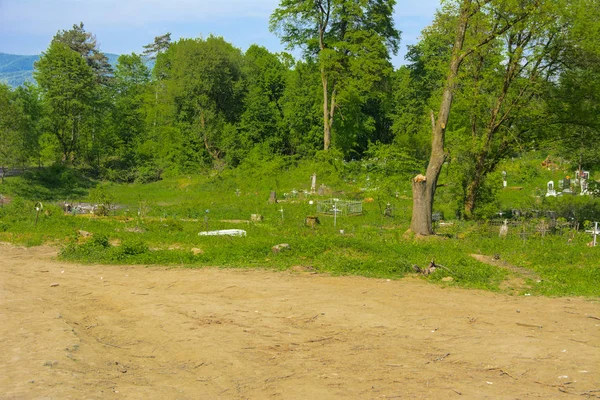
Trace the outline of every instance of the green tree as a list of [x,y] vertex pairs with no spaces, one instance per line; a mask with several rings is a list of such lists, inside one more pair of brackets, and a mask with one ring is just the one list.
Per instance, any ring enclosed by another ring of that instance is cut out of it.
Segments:
[[266,49],[257,45],[251,45],[244,55],[243,72],[243,78],[245,82],[246,93],[244,99],[244,108],[240,118],[239,128],[236,136],[231,136],[227,145],[228,159],[234,166],[247,154],[255,144],[264,144],[274,153],[289,153],[289,145],[283,123],[283,111],[281,102],[285,89],[288,70],[276,54],[272,54]]
[[0,182],[4,184],[4,178],[8,168],[22,165],[27,156],[26,151],[26,118],[21,109],[17,104],[15,95],[6,84],[0,83]]
[[62,43],[66,45],[71,49],[84,57],[87,63],[92,69],[99,83],[107,85],[112,75],[112,68],[108,60],[107,56],[98,49],[96,37],[91,33],[84,30],[84,25],[81,21],[78,25],[74,24],[71,30],[60,30],[52,39],[52,43]]
[[146,139],[146,119],[148,95],[150,88],[150,72],[139,55],[133,53],[129,55],[121,55],[116,66],[113,83],[113,97],[114,107],[112,113],[112,135],[105,141],[104,146],[110,156],[106,158],[105,165],[108,171],[110,179],[117,180],[132,181],[135,177],[135,171],[138,146]]
[[95,95],[96,84],[93,71],[82,56],[64,44],[55,41],[42,55],[35,66],[34,76],[42,91],[46,112],[45,124],[58,142],[60,149],[63,163],[73,162],[77,154],[80,137],[86,126],[90,124],[90,112]]
[[392,12],[396,0],[281,0],[279,6],[271,16],[270,27],[290,49],[301,47],[306,56],[318,60],[322,90],[323,140],[323,147],[326,151],[331,146],[333,128],[337,109],[347,103],[350,113],[360,99],[361,94],[374,88],[380,83],[382,77],[391,72],[388,50],[397,51],[400,35],[393,25]]
[[237,135],[236,125],[243,110],[243,99],[245,92],[242,70],[243,58],[241,51],[220,37],[209,36],[206,40],[200,39],[184,39],[172,44],[166,52],[158,56],[155,72],[164,76],[166,103],[170,109],[166,110],[171,124],[177,128],[178,132],[170,132],[178,137],[173,161],[185,168],[194,168],[206,160],[216,163],[222,162],[228,139]]
[[[448,3],[448,10],[455,13],[443,21],[453,21],[455,34],[450,46],[451,51],[448,60],[446,76],[439,98],[439,111],[437,115],[431,112],[432,132],[431,152],[425,176],[420,174],[414,178],[412,183],[413,201],[413,207],[411,223],[411,229],[414,233],[422,235],[432,235],[432,210],[437,184],[442,167],[448,155],[445,148],[446,140],[446,131],[453,102],[460,79],[461,67],[467,58],[482,51],[500,36],[504,34],[514,27],[525,23],[539,7],[538,0],[526,1],[500,1],[488,0],[480,2],[469,0],[462,0],[457,3]],[[469,31],[470,25],[477,26],[478,22],[488,18],[492,21],[487,30],[483,30],[483,34],[479,34],[479,30]]]
[[142,46],[144,47],[143,55],[151,59],[155,59],[161,53],[165,52],[169,47],[171,43],[171,33],[169,32],[163,35],[155,37],[154,42],[150,44]]

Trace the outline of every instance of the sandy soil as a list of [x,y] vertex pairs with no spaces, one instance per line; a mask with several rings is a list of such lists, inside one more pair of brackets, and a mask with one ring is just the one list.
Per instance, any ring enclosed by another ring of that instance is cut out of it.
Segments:
[[54,249],[46,247],[24,249],[0,244],[0,399],[14,399],[427,399],[573,399],[600,397],[600,302],[575,298],[555,299],[505,295],[438,287],[415,278],[393,281],[348,277],[331,277],[302,271],[278,272],[255,270],[162,268],[137,266],[88,266],[56,262]]

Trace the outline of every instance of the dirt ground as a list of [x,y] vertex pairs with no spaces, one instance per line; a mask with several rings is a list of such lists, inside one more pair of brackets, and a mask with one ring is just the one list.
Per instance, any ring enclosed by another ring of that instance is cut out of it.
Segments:
[[46,247],[23,249],[0,243],[0,399],[460,399],[575,399],[600,397],[600,301],[571,298],[556,299],[508,295],[435,286],[415,278],[393,281],[352,277],[332,277],[301,270],[286,272],[208,268],[194,269],[134,266],[77,265],[55,261],[56,250]]

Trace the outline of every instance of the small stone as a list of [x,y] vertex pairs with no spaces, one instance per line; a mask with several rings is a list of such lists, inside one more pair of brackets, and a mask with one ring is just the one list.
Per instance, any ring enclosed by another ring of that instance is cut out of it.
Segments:
[[194,255],[202,254],[205,252],[202,249],[198,248],[192,248],[191,251],[193,254]]
[[452,277],[448,276],[441,279],[444,282],[451,282],[455,279]]
[[52,283],[51,282],[50,287],[55,287],[59,286],[59,283]]
[[88,237],[92,235],[91,233],[83,230],[78,230],[78,234],[83,237]]
[[283,244],[279,244],[272,247],[272,251],[276,254],[290,249],[290,245],[286,243],[281,243]]

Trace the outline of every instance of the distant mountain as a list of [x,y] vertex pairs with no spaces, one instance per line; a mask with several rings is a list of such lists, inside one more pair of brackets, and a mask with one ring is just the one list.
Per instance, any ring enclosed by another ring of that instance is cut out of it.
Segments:
[[0,81],[4,82],[13,87],[19,86],[26,82],[34,82],[33,76],[34,64],[39,58],[39,55],[16,55],[0,53]]
[[[40,57],[40,55],[19,55],[0,53],[0,82],[4,82],[13,87],[17,87],[27,82],[34,82],[33,74],[34,68],[34,64]],[[119,55],[115,54],[107,53],[106,54],[110,63],[113,67],[116,65]],[[146,64],[149,68],[152,68],[154,62],[149,60]]]

